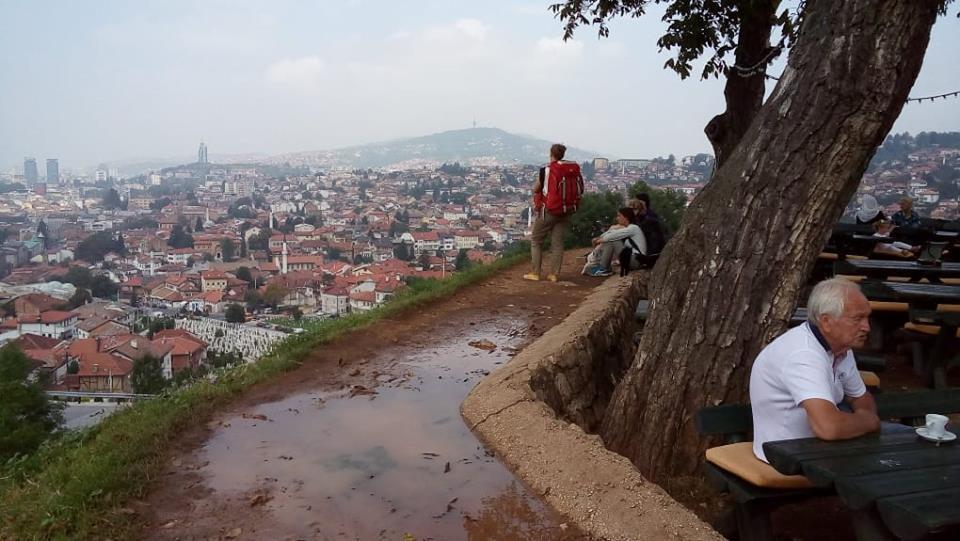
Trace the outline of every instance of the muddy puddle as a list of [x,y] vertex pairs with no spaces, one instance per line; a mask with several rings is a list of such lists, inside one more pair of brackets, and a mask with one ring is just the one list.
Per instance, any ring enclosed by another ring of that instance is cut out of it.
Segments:
[[[192,521],[197,536],[231,534],[231,524],[224,529],[222,517],[227,509],[242,510],[258,517],[254,522],[239,520],[232,532],[238,539],[477,540],[574,540],[582,537],[539,501],[477,441],[459,416],[459,403],[484,375],[509,359],[524,339],[516,323],[492,320],[446,338],[438,336],[421,348],[392,349],[390,355],[351,369],[352,383],[339,390],[300,393],[221,419],[207,443],[195,455],[203,493],[190,509],[194,519],[180,516],[178,522]],[[177,536],[177,527],[168,532]]]

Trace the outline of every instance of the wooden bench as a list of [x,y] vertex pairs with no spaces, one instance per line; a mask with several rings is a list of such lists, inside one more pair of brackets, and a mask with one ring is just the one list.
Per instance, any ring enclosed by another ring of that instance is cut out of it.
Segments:
[[[769,515],[779,506],[804,499],[823,496],[832,493],[833,489],[815,488],[802,476],[780,474],[768,464],[756,458],[752,449],[752,410],[749,404],[729,404],[700,409],[695,416],[696,429],[702,434],[721,438],[725,445],[707,449],[705,467],[708,478],[720,491],[729,493],[734,499],[737,525],[742,541],[763,541],[773,539]],[[927,413],[960,413],[960,389],[900,392],[875,395],[879,418],[907,423],[923,418]]]

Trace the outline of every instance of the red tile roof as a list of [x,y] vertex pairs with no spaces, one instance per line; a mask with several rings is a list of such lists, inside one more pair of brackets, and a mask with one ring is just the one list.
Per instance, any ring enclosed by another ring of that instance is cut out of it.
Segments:
[[75,313],[71,312],[51,310],[52,311],[47,311],[40,314],[40,322],[46,324],[61,323],[77,317]]

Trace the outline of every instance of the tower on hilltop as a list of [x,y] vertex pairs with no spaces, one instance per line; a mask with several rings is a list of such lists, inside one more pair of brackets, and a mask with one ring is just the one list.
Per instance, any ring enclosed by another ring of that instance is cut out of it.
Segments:
[[201,141],[199,146],[198,153],[198,158],[197,162],[201,164],[205,164],[209,163],[208,160],[208,152],[207,147],[204,142]]

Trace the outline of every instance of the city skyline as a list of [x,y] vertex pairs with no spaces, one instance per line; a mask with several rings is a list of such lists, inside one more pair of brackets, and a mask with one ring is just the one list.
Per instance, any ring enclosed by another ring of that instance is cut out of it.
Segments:
[[[615,21],[609,38],[598,40],[594,28],[581,29],[572,42],[561,42],[561,25],[542,4],[429,2],[414,14],[400,6],[354,2],[321,6],[289,0],[265,5],[254,2],[181,2],[135,4],[104,2],[96,11],[68,2],[2,4],[0,14],[13,24],[0,39],[0,48],[23,51],[0,59],[0,82],[5,87],[0,114],[0,170],[19,168],[25,156],[56,157],[67,170],[126,160],[190,157],[200,139],[213,143],[212,156],[325,150],[469,127],[472,121],[621,157],[710,152],[702,127],[722,109],[722,80],[683,80],[661,68],[668,55],[657,53],[655,42],[664,29],[656,8],[640,19]],[[953,52],[960,47],[960,36],[950,32],[958,8],[953,6],[934,28],[924,67],[911,94],[919,97],[956,90]],[[960,99],[906,105],[892,131],[948,131],[960,129]],[[28,39],[34,24],[42,20],[59,39],[36,43]],[[783,57],[769,71],[776,76],[783,68]],[[15,46],[31,41],[27,51]]]

